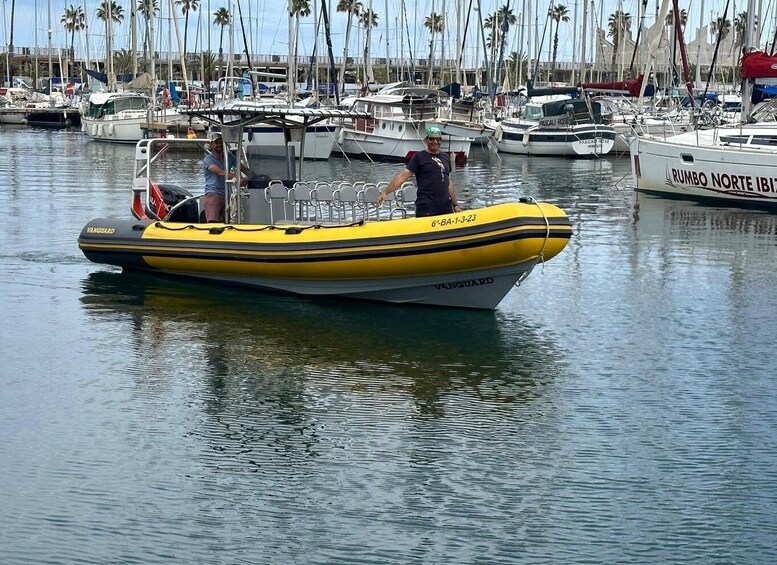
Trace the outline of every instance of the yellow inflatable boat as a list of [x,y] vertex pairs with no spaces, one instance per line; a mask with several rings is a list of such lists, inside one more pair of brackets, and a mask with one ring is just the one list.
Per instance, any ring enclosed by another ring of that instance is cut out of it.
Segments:
[[563,250],[571,235],[571,223],[563,211],[551,204],[525,200],[439,216],[420,218],[411,217],[412,196],[404,206],[401,198],[378,207],[375,196],[380,186],[361,183],[313,183],[260,180],[258,184],[240,188],[239,173],[228,202],[228,224],[203,223],[200,218],[198,199],[179,187],[158,184],[148,176],[158,155],[178,144],[197,144],[197,140],[143,140],[137,145],[133,207],[134,219],[95,218],[84,227],[77,243],[90,261],[137,269],[202,278],[303,295],[324,295],[393,302],[493,310],[516,283],[524,279],[539,262],[547,261]]

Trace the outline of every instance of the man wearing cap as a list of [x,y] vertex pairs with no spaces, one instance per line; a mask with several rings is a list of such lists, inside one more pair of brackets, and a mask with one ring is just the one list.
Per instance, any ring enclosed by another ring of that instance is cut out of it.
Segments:
[[[211,152],[207,154],[203,161],[203,166],[205,178],[205,193],[203,199],[203,206],[206,222],[225,222],[225,179],[230,179],[234,176],[232,172],[228,172],[225,163],[225,152],[221,134],[217,133],[211,137],[210,146]],[[230,164],[234,164],[237,160],[234,154],[230,152],[229,157]],[[246,175],[251,171],[242,164],[241,169]],[[247,184],[247,177],[243,177],[243,184]]]
[[415,153],[408,163],[405,169],[395,176],[381,192],[377,201],[378,205],[382,204],[388,194],[396,190],[413,175],[415,175],[417,188],[416,207],[416,217],[432,216],[461,211],[450,174],[452,169],[449,157],[446,153],[440,151],[442,136],[440,129],[435,127],[429,127],[426,131],[425,143],[427,149]]

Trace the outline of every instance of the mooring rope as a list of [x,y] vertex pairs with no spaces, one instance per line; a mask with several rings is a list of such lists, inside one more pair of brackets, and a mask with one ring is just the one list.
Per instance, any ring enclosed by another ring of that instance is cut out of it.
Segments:
[[544,251],[550,238],[550,224],[549,219],[540,205],[534,197],[526,197],[521,199],[523,201],[534,204],[539,209],[545,223],[546,231],[542,246],[531,267],[522,273],[518,280],[514,283],[516,287],[519,287],[524,280],[529,276],[538,263],[541,263],[544,271]]

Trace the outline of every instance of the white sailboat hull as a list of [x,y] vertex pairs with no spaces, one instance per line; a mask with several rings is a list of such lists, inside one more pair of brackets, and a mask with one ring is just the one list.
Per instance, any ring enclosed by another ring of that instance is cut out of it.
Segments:
[[[665,196],[718,202],[728,204],[761,207],[777,207],[777,150],[740,145],[692,145],[674,140],[660,140],[643,137],[632,139],[630,148],[633,179],[636,190]],[[683,134],[685,139],[694,134]],[[732,133],[741,131],[733,128]]]
[[[416,152],[422,151],[426,148],[422,138],[424,134],[418,134],[413,128],[411,131],[415,137],[399,137],[397,129],[386,128],[386,134],[380,131],[372,132],[357,131],[352,129],[344,128],[340,134],[342,151],[347,155],[360,156],[368,156],[372,158],[398,160],[404,160]],[[442,152],[462,154],[465,158],[469,156],[472,138],[444,137],[441,148]]]
[[[314,160],[328,160],[335,146],[339,126],[319,124],[306,128],[305,133],[304,158]],[[245,127],[244,142],[247,146],[272,146],[285,147],[283,129],[267,125]],[[301,153],[301,146],[300,141],[292,141],[290,144],[298,157]]]
[[503,123],[496,129],[495,138],[498,150],[507,153],[530,155],[574,157],[595,157],[607,154],[612,150],[616,135],[615,130],[610,126],[599,124],[588,124],[558,128],[538,127],[530,123],[516,125]]
[[135,143],[144,138],[144,133],[141,125],[147,123],[147,117],[145,111],[140,115],[128,117],[112,116],[106,116],[102,118],[90,118],[86,117],[82,118],[82,128],[85,134],[91,139],[98,141],[117,143]]

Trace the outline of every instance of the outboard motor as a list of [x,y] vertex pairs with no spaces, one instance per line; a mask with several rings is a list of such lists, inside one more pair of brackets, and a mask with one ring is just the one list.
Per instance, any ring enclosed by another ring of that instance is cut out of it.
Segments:
[[[165,221],[188,223],[195,223],[199,221],[200,217],[199,205],[197,200],[193,199],[193,195],[188,191],[179,186],[170,184],[158,184],[158,185],[168,209],[172,208],[184,200],[191,199],[190,201],[177,208]],[[153,207],[153,202],[149,204]]]
[[247,187],[250,189],[263,189],[268,187],[271,179],[268,175],[260,174],[256,174],[249,178]]

